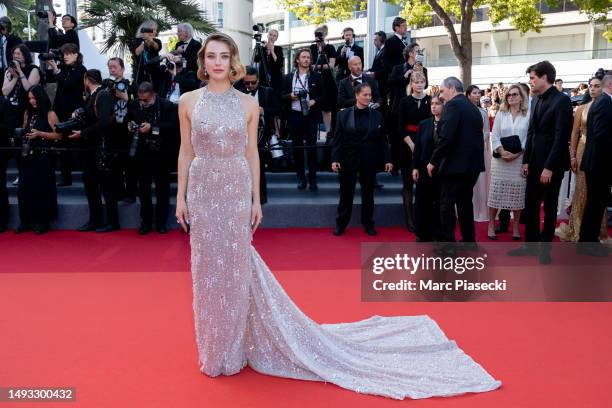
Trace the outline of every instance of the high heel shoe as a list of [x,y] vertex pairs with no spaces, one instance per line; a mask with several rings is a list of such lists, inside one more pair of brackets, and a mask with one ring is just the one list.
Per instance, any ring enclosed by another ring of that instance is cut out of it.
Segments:
[[518,235],[512,235],[512,240],[515,241],[519,241],[521,240],[521,236],[520,235],[516,236]]
[[488,232],[487,234],[489,239],[492,240],[497,240],[497,237],[495,233],[495,229],[493,229],[493,233],[491,233],[491,228],[488,228]]

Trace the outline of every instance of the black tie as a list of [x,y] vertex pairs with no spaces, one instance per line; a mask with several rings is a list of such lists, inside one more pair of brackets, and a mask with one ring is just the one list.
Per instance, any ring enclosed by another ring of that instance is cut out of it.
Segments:
[[255,96],[257,92],[257,89],[253,89],[255,90],[250,91],[250,94],[253,96]]
[[353,87],[355,87],[362,82],[362,77],[360,76],[361,77],[354,78],[353,81]]

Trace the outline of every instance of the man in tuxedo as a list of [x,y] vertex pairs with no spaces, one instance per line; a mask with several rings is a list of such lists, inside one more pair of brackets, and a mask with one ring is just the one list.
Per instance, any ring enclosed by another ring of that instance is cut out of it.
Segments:
[[404,50],[406,46],[405,40],[405,36],[407,29],[407,23],[405,19],[399,16],[394,18],[392,24],[392,28],[395,34],[386,39],[384,44],[385,52],[383,57],[384,65],[390,71],[394,66],[402,64],[405,60],[404,55]]
[[374,45],[377,50],[371,68],[364,74],[376,80],[381,98],[381,111],[384,115],[387,111],[387,107],[388,103],[387,98],[387,81],[389,73],[389,69],[385,65],[384,60],[386,35],[384,31],[375,32],[374,39]]
[[475,231],[473,209],[473,188],[480,173],[485,170],[484,161],[483,130],[483,119],[477,107],[466,98],[461,81],[454,77],[448,77],[442,83],[440,89],[441,96],[445,102],[444,110],[442,115],[437,145],[426,168],[430,178],[436,173],[439,179],[440,193],[440,241],[447,242],[455,242],[455,206],[456,204],[459,223],[463,242],[469,247],[475,247]]
[[[570,168],[569,143],[572,125],[572,106],[568,96],[558,91],[553,85],[557,73],[554,67],[549,61],[543,61],[529,67],[527,70],[533,90],[538,96],[536,104],[532,108],[529,126],[523,159],[522,173],[527,179],[525,199],[525,215],[526,221],[525,242],[541,242],[539,254],[540,263],[547,264],[551,262],[550,251],[556,224],[559,191],[564,173]],[[525,244],[523,247],[509,252],[511,256],[538,255],[538,246]],[[544,227],[540,233],[540,208],[543,200],[544,206]]]
[[[311,54],[309,49],[301,49],[295,54],[294,61],[295,71],[284,77],[282,99],[285,104],[293,148],[293,155],[298,181],[297,189],[304,190],[307,183],[304,166],[304,150],[306,150],[308,161],[308,181],[310,185],[310,190],[314,191],[318,189],[316,180],[317,158],[316,144],[317,140],[317,127],[321,120],[321,112],[320,108],[324,91],[322,77],[319,73],[311,70]],[[301,148],[306,145],[306,149]]]
[[347,62],[354,56],[358,56],[363,66],[364,60],[364,49],[355,43],[354,29],[347,27],[343,30],[342,39],[344,40],[344,44],[338,46],[337,51],[336,65],[338,69],[336,77],[336,81],[340,81],[350,75],[350,69]]
[[384,131],[383,114],[369,108],[372,92],[370,84],[364,82],[357,85],[355,89],[356,101],[355,105],[338,113],[336,131],[332,148],[332,171],[340,173],[340,197],[334,235],[342,235],[350,221],[356,181],[358,176],[360,181],[362,206],[361,211],[361,222],[367,234],[372,236],[378,234],[374,228],[373,214],[374,208],[374,190],[376,173],[381,168],[383,163],[385,171],[389,172],[393,169],[389,157],[389,151]]
[[[119,166],[109,150],[113,145],[112,122],[115,102],[109,90],[101,88],[102,78],[101,72],[96,69],[91,69],[86,72],[84,79],[85,90],[89,95],[85,103],[85,124],[83,130],[74,130],[68,138],[82,141],[85,147],[90,147],[93,151],[84,153],[82,158],[83,164],[83,181],[89,208],[89,221],[79,228],[79,232],[94,231],[104,233],[119,229],[117,187],[120,183]],[[106,211],[106,223],[103,223],[102,204],[102,196],[104,196]]]
[[350,71],[350,75],[342,80],[338,83],[338,106],[340,109],[347,108],[354,106],[356,101],[354,88],[359,84],[364,83],[369,83],[371,90],[371,104],[373,109],[378,109],[381,105],[382,102],[376,81],[372,78],[365,75],[362,71],[362,61],[358,56],[354,56],[349,59],[348,64]]
[[256,68],[252,66],[247,66],[245,75],[237,89],[252,96],[257,99],[260,109],[260,116],[258,140],[260,169],[260,200],[262,204],[267,203],[267,185],[265,175],[266,151],[265,153],[266,142],[271,135],[277,133],[275,126],[275,119],[279,116],[280,112],[279,102],[272,87],[261,86],[259,82],[258,72]]
[[197,73],[198,67],[197,58],[197,54],[203,44],[193,38],[194,33],[192,25],[189,23],[179,23],[177,26],[177,35],[179,42],[177,43],[175,51],[186,60],[186,65],[185,70]]
[[0,19],[0,86],[2,86],[5,76],[5,72],[8,68],[9,64],[12,59],[11,51],[15,46],[24,43],[17,35],[11,34],[12,28],[12,23],[9,17],[3,15]]
[[606,202],[609,196],[612,182],[612,74],[607,74],[602,81],[603,94],[592,104],[587,117],[587,140],[580,168],[585,172],[587,187],[587,200],[581,225],[579,242],[584,243],[595,243],[578,245],[578,251],[593,256],[607,256],[608,252],[599,242],[598,238],[602,215],[606,208]]

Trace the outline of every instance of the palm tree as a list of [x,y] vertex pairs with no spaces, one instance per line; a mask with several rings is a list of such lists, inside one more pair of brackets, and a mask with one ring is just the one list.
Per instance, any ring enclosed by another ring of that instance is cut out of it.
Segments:
[[23,1],[21,0],[0,0],[0,6],[4,6],[6,8],[7,12],[14,12],[18,6],[23,6]]
[[216,31],[215,26],[206,19],[205,12],[192,0],[132,0],[128,1],[114,0],[88,0],[82,8],[81,26],[86,28],[90,27],[103,26],[107,31],[108,36],[104,42],[102,53],[110,50],[117,51],[122,54],[128,50],[128,45],[136,36],[138,28],[143,21],[151,19],[156,21],[160,32],[168,29],[180,22],[187,22],[191,24],[196,32],[204,34]]

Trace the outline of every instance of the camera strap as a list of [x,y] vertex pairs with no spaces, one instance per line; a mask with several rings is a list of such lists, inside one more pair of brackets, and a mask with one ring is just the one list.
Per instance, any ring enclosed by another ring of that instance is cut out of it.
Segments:
[[308,86],[309,80],[309,76],[307,73],[306,78],[306,83],[302,82],[301,78],[300,77],[299,70],[296,70],[295,75],[294,88],[296,88],[299,81],[300,85],[304,91],[308,92],[309,90]]

